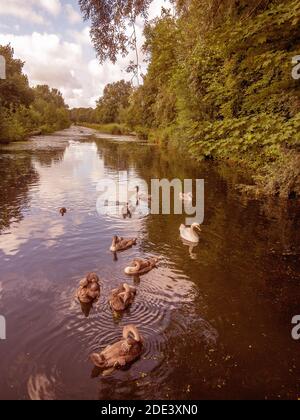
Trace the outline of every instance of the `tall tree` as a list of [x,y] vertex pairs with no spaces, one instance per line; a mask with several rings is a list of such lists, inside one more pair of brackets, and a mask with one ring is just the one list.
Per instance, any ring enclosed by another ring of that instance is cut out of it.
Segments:
[[21,105],[28,106],[33,100],[33,93],[29,86],[28,79],[23,73],[23,68],[24,64],[21,60],[14,58],[14,52],[13,48],[9,45],[3,46],[0,45],[0,54],[5,58],[6,64],[6,72],[7,78],[0,81],[0,106],[8,108],[15,108]]
[[120,118],[120,112],[125,109],[129,106],[129,99],[132,92],[132,88],[130,83],[123,80],[115,83],[110,84],[105,87],[103,97],[98,101],[97,105],[97,109],[100,119],[102,123],[110,123],[119,122]]
[[128,25],[133,25],[136,21],[137,17],[141,16],[146,20],[148,9],[153,0],[79,0],[79,4],[85,20],[91,20],[91,34],[94,45],[101,62],[109,59],[115,64],[118,54],[126,55],[130,46],[130,36],[127,31]]

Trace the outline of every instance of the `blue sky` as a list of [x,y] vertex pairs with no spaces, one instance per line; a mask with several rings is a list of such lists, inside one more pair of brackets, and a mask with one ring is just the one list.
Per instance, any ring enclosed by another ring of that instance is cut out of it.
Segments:
[[[108,62],[100,65],[96,57],[89,35],[89,22],[84,22],[81,16],[77,0],[0,0],[0,44],[4,45],[10,43],[15,50],[15,56],[25,61],[24,71],[29,77],[31,85],[46,83],[61,90],[67,102],[71,107],[84,106],[95,106],[95,102],[102,94],[105,85],[123,78],[127,79],[131,77],[124,71],[132,56],[120,58],[115,66]],[[153,0],[150,12],[150,19],[159,15],[162,7],[168,5],[168,0]],[[142,22],[138,22],[139,44],[141,48],[143,42],[142,33]]]

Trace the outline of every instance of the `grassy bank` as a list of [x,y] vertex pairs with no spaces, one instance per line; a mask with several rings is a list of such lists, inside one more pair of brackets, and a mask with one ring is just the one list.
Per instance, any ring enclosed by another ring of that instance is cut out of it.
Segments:
[[136,135],[124,125],[116,123],[106,124],[83,123],[82,123],[78,125],[88,128],[90,128],[105,134],[116,135]]
[[49,124],[38,126],[27,127],[23,125],[18,123],[19,122],[8,121],[6,126],[2,123],[0,140],[0,144],[7,144],[12,142],[23,141],[28,139],[31,137],[35,136],[51,134],[57,131],[59,131],[70,127],[71,123],[59,124]]

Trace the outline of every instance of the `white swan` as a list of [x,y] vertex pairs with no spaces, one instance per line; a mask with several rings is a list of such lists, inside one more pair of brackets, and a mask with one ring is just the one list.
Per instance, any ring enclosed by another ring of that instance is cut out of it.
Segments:
[[153,196],[146,194],[138,192],[140,191],[140,190],[139,186],[136,186],[136,200],[137,202],[141,200],[142,201],[151,201],[152,197]]
[[200,238],[199,237],[198,232],[200,231],[201,233],[201,225],[196,223],[195,223],[190,227],[186,227],[186,226],[182,224],[180,227],[180,234],[183,239],[191,243],[199,243]]
[[190,202],[192,202],[193,198],[193,194],[191,192],[187,193],[182,193],[182,191],[179,195],[179,199],[183,201]]

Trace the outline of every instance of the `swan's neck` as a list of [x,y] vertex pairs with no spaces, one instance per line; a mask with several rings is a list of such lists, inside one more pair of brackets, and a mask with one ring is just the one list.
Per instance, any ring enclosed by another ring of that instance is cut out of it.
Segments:
[[198,240],[199,238],[198,234],[197,233],[196,228],[195,226],[191,226],[191,230],[190,231],[191,235],[193,238]]

